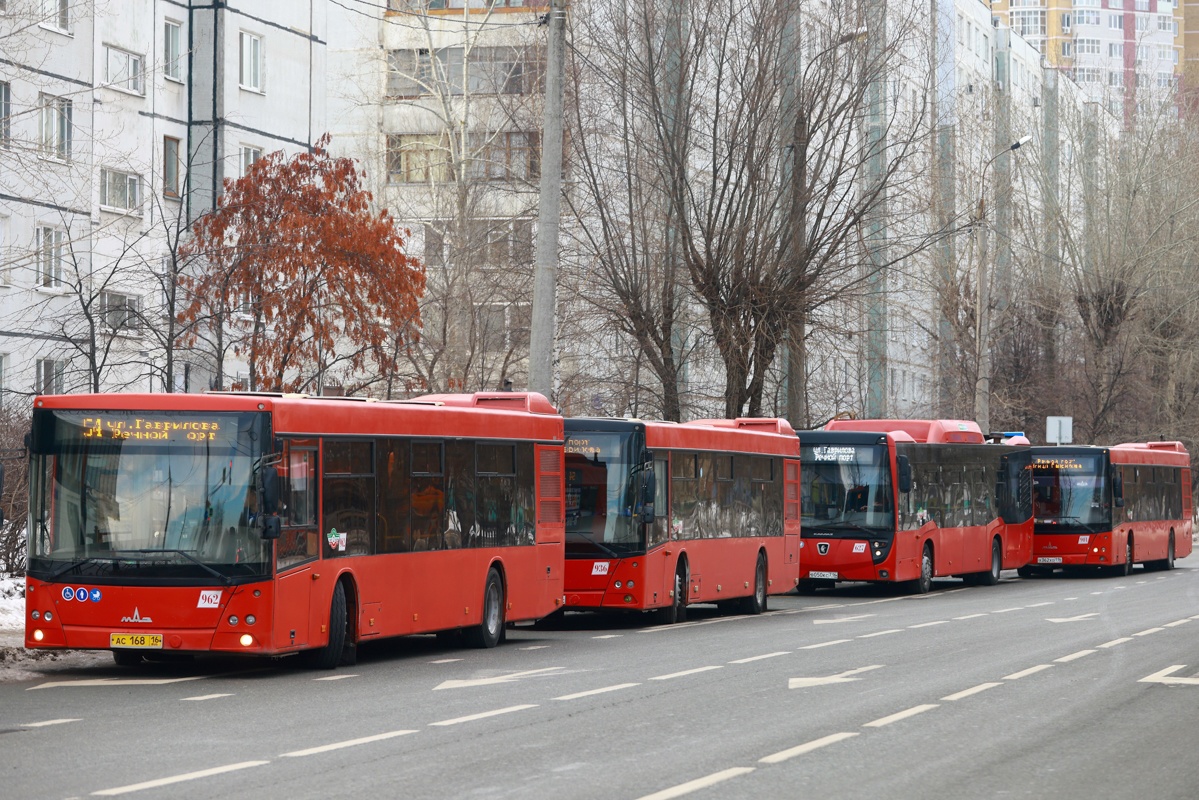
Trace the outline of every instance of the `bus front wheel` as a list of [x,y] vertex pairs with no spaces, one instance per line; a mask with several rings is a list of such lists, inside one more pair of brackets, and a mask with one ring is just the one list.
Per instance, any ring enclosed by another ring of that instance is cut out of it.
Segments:
[[473,647],[485,649],[495,647],[501,640],[504,630],[504,606],[503,587],[497,570],[493,567],[488,572],[484,591],[481,623],[476,627],[467,628],[464,632],[468,644]]
[[684,563],[679,563],[677,567],[674,582],[673,602],[668,606],[659,610],[657,620],[663,624],[673,624],[686,621],[686,589],[687,583]]
[[912,582],[912,590],[918,594],[926,594],[930,592],[932,588],[934,569],[933,551],[931,544],[925,543],[922,553],[920,577]]
[[303,652],[304,665],[310,668],[326,670],[333,669],[341,662],[345,645],[347,626],[347,606],[344,584],[338,580],[333,593],[329,621],[329,638],[326,646]]

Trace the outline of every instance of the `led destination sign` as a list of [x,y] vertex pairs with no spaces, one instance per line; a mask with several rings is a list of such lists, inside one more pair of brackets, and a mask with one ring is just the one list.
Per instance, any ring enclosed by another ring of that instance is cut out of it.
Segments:
[[229,442],[237,440],[237,415],[202,415],[190,413],[101,412],[56,410],[55,440],[60,444],[85,444],[95,442],[120,442],[156,444],[187,443],[191,444]]

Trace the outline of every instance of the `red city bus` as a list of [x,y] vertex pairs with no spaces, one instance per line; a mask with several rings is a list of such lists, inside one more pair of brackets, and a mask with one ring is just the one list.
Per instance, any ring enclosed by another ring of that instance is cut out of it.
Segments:
[[1029,447],[988,444],[974,422],[950,420],[833,420],[819,431],[801,431],[803,555],[801,569],[801,591],[833,586],[839,581],[908,582],[917,593],[929,592],[934,577],[960,576],[972,583],[992,585],[999,581],[1001,570],[1026,566],[1032,555],[1031,483],[1028,471]]
[[470,644],[490,648],[503,638],[505,621],[538,620],[561,607],[563,596],[563,420],[542,395],[518,393],[431,396],[412,401],[380,402],[296,395],[220,393],[42,396],[35,400],[30,445],[30,496],[25,645],[30,648],[110,649],[120,666],[169,653],[303,654],[313,667],[352,663],[357,643],[390,636],[462,630]]
[[1112,447],[1082,446],[1033,447],[1034,515],[1035,542],[1033,563],[1021,570],[1023,577],[1060,568],[1109,569],[1127,576],[1135,563],[1144,563],[1147,569],[1172,569],[1176,558],[1188,557],[1192,550],[1192,498],[1189,454],[1180,441],[1118,444]]
[[797,582],[799,563],[799,441],[785,419],[701,420],[682,424],[633,420],[569,418],[565,419],[566,482],[566,607],[581,610],[655,610],[661,622],[684,621],[688,604],[714,603],[756,615],[767,609],[767,595],[791,591]]

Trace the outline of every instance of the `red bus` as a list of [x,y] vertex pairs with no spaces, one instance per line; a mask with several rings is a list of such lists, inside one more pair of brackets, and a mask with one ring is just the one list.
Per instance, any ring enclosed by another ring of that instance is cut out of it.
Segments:
[[470,644],[488,648],[501,641],[507,621],[536,620],[560,608],[563,597],[563,421],[552,405],[539,394],[509,393],[431,396],[414,401],[380,402],[284,394],[46,395],[35,400],[30,441],[30,493],[25,645],[30,648],[110,649],[120,666],[173,653],[292,654],[321,669],[352,662],[358,642],[399,635],[462,630]]
[[801,590],[830,587],[841,581],[906,582],[919,594],[930,591],[934,577],[959,576],[972,583],[992,585],[999,581],[1001,570],[1026,566],[1031,557],[1033,537],[1028,446],[988,444],[974,422],[950,420],[833,420],[822,430],[800,432],[802,471],[802,538]]
[[660,622],[684,621],[688,604],[711,603],[757,615],[767,610],[767,596],[794,590],[799,564],[799,441],[785,419],[700,420],[682,424],[633,420],[566,418],[566,607],[581,610],[655,610]]
[[1192,550],[1192,502],[1190,456],[1180,441],[1118,444],[1112,447],[1082,446],[1033,447],[1034,515],[1035,544],[1033,562],[1020,571],[1025,577],[1059,568],[1108,569],[1127,576],[1135,563],[1144,563],[1147,569],[1172,569],[1176,558],[1188,557]]

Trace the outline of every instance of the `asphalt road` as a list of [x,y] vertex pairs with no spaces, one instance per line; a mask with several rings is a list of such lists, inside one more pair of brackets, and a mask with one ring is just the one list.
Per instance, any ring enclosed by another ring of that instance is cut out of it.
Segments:
[[694,607],[689,623],[650,628],[642,618],[569,615],[548,625],[510,630],[507,642],[491,652],[450,648],[427,636],[362,647],[358,666],[318,674],[280,662],[215,661],[151,665],[133,671],[104,666],[49,665],[38,680],[0,683],[0,797],[49,798],[132,795],[141,798],[315,797],[506,798],[921,798],[1187,798],[1199,797],[1199,766],[1193,732],[1199,701],[1199,563],[1192,559],[1171,573],[1135,571],[1131,577],[1020,579],[1006,572],[999,586],[966,588],[958,581],[939,581],[930,596],[907,596],[861,584],[809,597],[771,597],[771,612],[760,617],[720,616],[714,608]]

